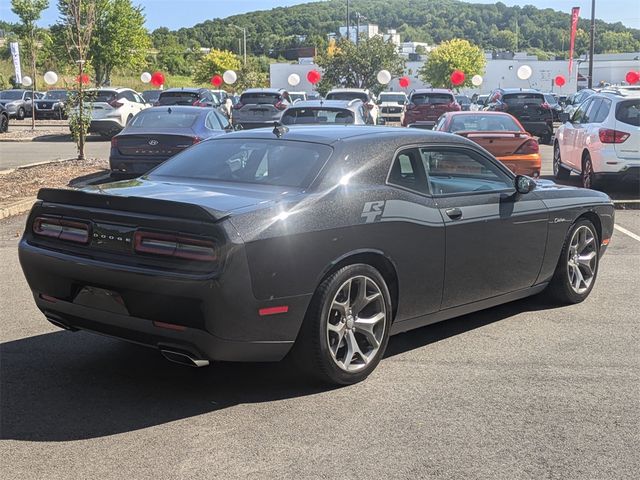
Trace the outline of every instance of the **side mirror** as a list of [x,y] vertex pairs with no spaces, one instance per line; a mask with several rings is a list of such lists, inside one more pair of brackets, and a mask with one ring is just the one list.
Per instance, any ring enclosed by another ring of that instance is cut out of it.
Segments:
[[527,194],[531,192],[531,191],[535,189],[536,185],[535,181],[531,178],[527,176],[521,175],[517,175],[515,179],[515,188],[518,193],[523,194]]
[[569,121],[570,114],[566,113],[563,112],[558,115],[559,120],[561,123],[565,123]]

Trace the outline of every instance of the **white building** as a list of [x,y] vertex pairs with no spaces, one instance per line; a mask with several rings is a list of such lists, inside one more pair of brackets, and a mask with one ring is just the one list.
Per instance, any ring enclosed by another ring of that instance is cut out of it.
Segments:
[[421,51],[423,50],[427,53],[431,52],[435,47],[427,43],[421,42],[401,42],[399,45],[399,52],[402,56],[407,57],[411,55],[418,54],[416,50],[420,47],[422,47]]
[[[400,45],[400,40],[401,38],[395,29],[389,29],[386,33],[382,33],[379,29],[378,25],[374,24],[361,24],[360,26],[352,25],[350,29],[349,36],[350,40],[355,43],[358,37],[361,39],[370,39],[376,36],[381,36],[386,41],[390,41],[395,45]],[[347,38],[347,27],[342,25],[337,33],[329,34],[329,39]]]

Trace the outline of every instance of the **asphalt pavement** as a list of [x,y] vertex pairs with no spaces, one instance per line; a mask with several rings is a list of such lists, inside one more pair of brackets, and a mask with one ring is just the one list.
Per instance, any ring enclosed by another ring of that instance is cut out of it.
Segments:
[[[318,387],[295,375],[290,364],[217,364],[205,369],[191,369],[168,363],[156,351],[86,333],[61,331],[47,323],[35,306],[18,264],[16,245],[26,217],[22,216],[0,221],[0,308],[0,469],[2,479],[306,479],[636,479],[640,470],[638,445],[640,426],[640,365],[638,324],[640,260],[640,241],[616,229],[592,294],[583,304],[555,309],[541,295],[392,337],[386,357],[366,381],[355,386],[333,389]],[[617,211],[616,223],[628,232],[640,236],[640,211]]]

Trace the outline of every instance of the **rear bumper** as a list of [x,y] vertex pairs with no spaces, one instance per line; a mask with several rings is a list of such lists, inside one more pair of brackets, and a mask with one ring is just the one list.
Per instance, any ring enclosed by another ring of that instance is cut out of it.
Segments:
[[[72,329],[86,330],[160,349],[166,348],[188,352],[199,358],[222,361],[278,361],[286,355],[295,340],[311,296],[307,295],[260,301],[253,294],[249,271],[243,248],[236,247],[226,260],[223,274],[187,274],[175,272],[162,272],[75,256],[33,245],[23,238],[19,246],[20,263],[39,309],[56,324]],[[258,309],[282,305],[288,305],[288,312],[260,317]],[[109,294],[86,295],[87,289]]]
[[112,172],[124,175],[133,175],[138,176],[146,173],[168,159],[169,158],[137,157],[130,157],[115,155],[112,154],[109,159],[110,167]]
[[515,155],[500,157],[496,157],[499,161],[509,168],[515,175],[525,175],[534,177],[538,177],[540,175],[541,167],[541,158],[540,154],[530,154],[526,155]]
[[551,135],[553,134],[553,124],[546,122],[529,122],[519,120],[525,130],[532,135],[540,137],[540,136]]
[[114,134],[120,131],[124,128],[119,122],[113,119],[106,119],[102,120],[91,120],[89,128],[89,133],[112,133]]
[[413,128],[432,129],[436,122],[434,121],[407,121],[405,116],[405,125],[411,128]]

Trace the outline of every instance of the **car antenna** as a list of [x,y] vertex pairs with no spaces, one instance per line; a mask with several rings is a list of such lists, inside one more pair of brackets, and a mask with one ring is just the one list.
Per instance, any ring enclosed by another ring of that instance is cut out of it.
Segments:
[[168,107],[167,113],[170,114],[172,113],[172,111],[171,107]]
[[278,122],[274,123],[274,128],[272,132],[277,138],[281,138],[283,135],[289,131],[289,128],[285,126]]

